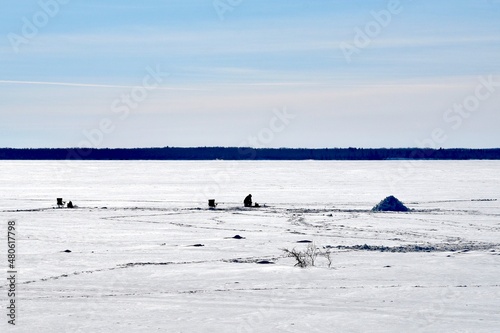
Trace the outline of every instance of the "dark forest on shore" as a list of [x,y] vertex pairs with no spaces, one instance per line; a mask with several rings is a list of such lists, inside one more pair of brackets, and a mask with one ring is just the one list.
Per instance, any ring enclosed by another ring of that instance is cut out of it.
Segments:
[[430,160],[500,160],[500,148],[482,149],[467,149],[463,148],[443,149],[417,148],[321,148],[317,149],[305,148],[274,148],[222,147],[198,147],[194,148],[168,147],[161,148],[0,148],[0,160],[395,160],[399,159]]

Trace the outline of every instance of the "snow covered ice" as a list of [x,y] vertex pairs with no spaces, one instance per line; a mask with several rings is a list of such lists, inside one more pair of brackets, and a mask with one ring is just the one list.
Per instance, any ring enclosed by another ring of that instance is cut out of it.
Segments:
[[[500,190],[500,161],[380,161],[374,162],[266,161],[238,162],[224,161],[184,162],[162,161],[2,161],[0,177],[1,244],[4,250],[0,302],[3,311],[0,332],[297,332],[496,332],[500,326]],[[6,243],[6,224],[14,219],[18,227],[17,290],[18,317],[14,328],[7,324]],[[318,256],[315,267],[297,268],[293,258],[285,257],[282,249],[305,250],[309,244],[331,251],[331,268],[324,257]],[[373,206],[389,195],[394,195],[413,211],[408,213],[370,212]],[[249,192],[262,208],[243,208],[243,200]],[[75,209],[58,209],[56,203],[58,196],[77,205]],[[208,209],[208,199],[217,199],[217,209]]]

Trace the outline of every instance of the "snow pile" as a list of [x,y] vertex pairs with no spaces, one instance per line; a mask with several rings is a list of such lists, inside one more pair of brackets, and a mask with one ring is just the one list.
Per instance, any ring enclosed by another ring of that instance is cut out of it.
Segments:
[[410,211],[410,209],[406,207],[403,203],[393,196],[392,195],[387,197],[378,204],[372,208],[372,211],[376,212],[381,211],[389,211],[406,212]]

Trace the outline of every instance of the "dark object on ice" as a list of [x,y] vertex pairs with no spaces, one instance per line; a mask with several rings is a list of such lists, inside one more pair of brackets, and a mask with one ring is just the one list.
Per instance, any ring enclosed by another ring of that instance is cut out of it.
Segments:
[[67,204],[67,208],[74,208],[74,206],[72,202],[73,201],[69,201]]
[[260,206],[257,202],[256,204],[255,202],[254,207],[259,208]]
[[252,205],[252,196],[250,193],[244,200],[244,206],[247,207],[251,207]]
[[442,244],[411,244],[392,247],[377,245],[371,245],[363,244],[365,245],[343,246],[342,245],[331,247],[333,246],[327,246],[327,248],[335,248],[341,250],[373,251],[397,253],[429,252],[450,252],[463,253],[463,251],[482,251],[490,249],[497,246],[497,244],[479,243],[459,243],[455,244],[446,243]]
[[312,241],[308,240],[299,240],[301,241],[297,241],[297,243],[312,243]]
[[200,244],[195,244],[191,246],[195,247],[203,247],[206,245]]
[[63,198],[59,198],[55,199],[57,200],[57,206],[60,208],[64,207],[65,201],[64,203]]
[[486,202],[493,201],[497,201],[497,199],[471,199],[471,201],[481,201]]
[[381,211],[389,211],[402,212],[406,212],[410,211],[410,209],[406,207],[403,203],[393,196],[392,195],[388,197],[387,197],[378,204],[372,208],[372,211],[376,212]]
[[258,264],[273,264],[275,263],[267,260],[261,260],[259,261],[255,262]]
[[71,253],[72,251],[68,249],[62,252],[68,253]]
[[208,203],[209,208],[213,208],[212,209],[216,208],[217,204],[215,201],[215,199],[210,199],[209,198]]
[[236,239],[243,239],[245,238],[239,235],[235,235],[235,236],[231,238]]

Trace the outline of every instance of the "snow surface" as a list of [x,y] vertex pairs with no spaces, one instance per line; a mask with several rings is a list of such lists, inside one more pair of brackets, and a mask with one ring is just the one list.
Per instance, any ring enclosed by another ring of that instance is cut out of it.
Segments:
[[[7,286],[3,277],[0,286],[0,332],[379,332],[500,332],[500,219],[500,161],[273,162],[240,162],[218,161],[196,162],[121,161],[2,161],[0,165],[0,241],[3,249],[2,272],[7,272],[6,246],[7,222],[14,219],[18,227],[18,314],[16,327],[7,324]],[[331,249],[332,264],[329,269],[326,258],[318,257],[315,267],[294,268],[294,259],[284,257],[282,248],[304,250],[311,243],[298,243],[305,240],[312,241],[320,250]],[[369,210],[387,195],[394,195],[414,211],[408,213],[374,213]],[[263,208],[243,209],[243,199],[249,192]],[[72,201],[78,209],[55,209],[57,196]],[[213,198],[219,203],[216,210],[208,210],[207,201]],[[275,264],[257,264],[262,259]]]

